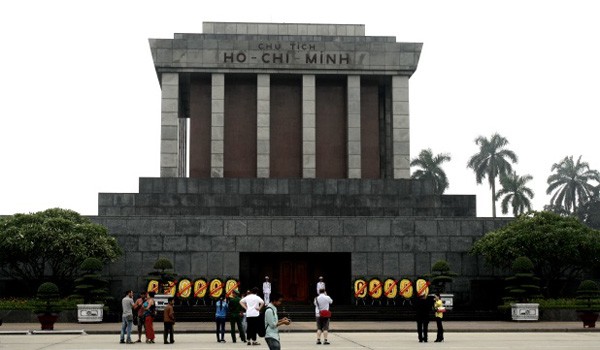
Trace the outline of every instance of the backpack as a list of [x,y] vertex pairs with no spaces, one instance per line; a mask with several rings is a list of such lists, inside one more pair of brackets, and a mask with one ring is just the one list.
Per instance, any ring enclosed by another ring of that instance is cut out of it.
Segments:
[[261,321],[263,326],[264,324],[264,327],[259,327],[258,331],[257,333],[259,337],[263,337],[264,338],[266,334],[266,330],[268,327],[268,325],[265,325],[265,316],[266,310],[270,310],[274,313],[273,309],[270,307],[268,307],[263,310],[265,311],[261,311],[258,317],[259,317],[259,325]]

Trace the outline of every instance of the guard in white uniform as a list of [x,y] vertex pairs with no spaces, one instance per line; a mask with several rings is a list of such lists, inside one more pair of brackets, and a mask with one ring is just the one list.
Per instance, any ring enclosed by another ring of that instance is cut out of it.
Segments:
[[324,280],[322,276],[320,276],[316,286],[316,289],[317,295],[321,294],[319,293],[321,289],[326,290],[326,286]]
[[271,284],[269,281],[269,277],[267,276],[265,276],[265,280],[263,283],[263,288],[262,286],[263,292],[265,305],[268,305],[270,301],[271,288]]

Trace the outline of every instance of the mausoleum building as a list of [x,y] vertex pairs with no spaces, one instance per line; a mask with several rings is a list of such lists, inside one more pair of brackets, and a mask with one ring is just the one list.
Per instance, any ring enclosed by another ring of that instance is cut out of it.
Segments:
[[472,294],[493,273],[468,252],[474,240],[507,222],[503,220],[476,217],[475,195],[435,195],[426,183],[410,180],[410,141],[409,82],[419,63],[422,44],[401,42],[391,36],[366,36],[364,25],[346,24],[232,23],[204,22],[202,34],[175,34],[172,39],[150,39],[150,48],[162,93],[161,116],[160,178],[140,178],[139,193],[99,193],[99,213],[93,220],[107,226],[124,248],[124,256],[110,267],[110,278],[123,288],[139,288],[158,257],[163,256],[174,262],[176,274],[192,278],[239,278],[244,289],[260,285],[265,275],[270,275],[274,290],[282,291],[287,300],[304,302],[312,298],[317,277],[324,275],[330,294],[342,303],[351,303],[353,278],[413,278],[428,274],[433,263],[444,258],[459,275],[451,287],[461,301],[468,301]]

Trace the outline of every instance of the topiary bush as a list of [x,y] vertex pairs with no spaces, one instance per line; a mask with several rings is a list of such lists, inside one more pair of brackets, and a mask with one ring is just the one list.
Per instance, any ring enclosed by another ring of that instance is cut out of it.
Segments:
[[46,300],[58,299],[60,295],[58,286],[55,284],[51,282],[45,282],[38,287],[37,294],[38,298]]
[[518,257],[513,261],[512,268],[514,275],[505,279],[507,284],[505,291],[507,295],[506,300],[511,301],[526,302],[533,298],[541,297],[539,284],[541,280],[533,274],[534,265],[530,259],[526,257]]
[[34,308],[34,313],[43,313],[47,314],[56,313],[60,311],[57,301],[59,299],[60,295],[59,289],[57,285],[51,282],[45,282],[38,287],[37,292],[37,297],[39,301]]
[[178,275],[174,273],[173,269],[173,265],[170,260],[164,257],[159,257],[153,266],[154,271],[150,272],[147,279],[149,280],[158,280],[162,289],[160,287],[157,294],[163,294],[167,292],[169,288],[169,281],[176,282],[174,278]]
[[108,281],[102,278],[99,272],[103,269],[103,265],[102,261],[96,258],[90,257],[84,260],[80,266],[80,269],[83,273],[80,278],[75,280],[75,294],[70,297],[83,299],[84,304],[98,303],[103,304],[109,299],[111,299],[108,288]]
[[84,260],[80,266],[80,270],[96,272],[102,270],[104,266],[103,265],[102,261],[96,258],[90,257]]
[[434,292],[442,293],[445,291],[445,287],[447,283],[451,283],[453,281],[453,277],[457,276],[457,274],[451,271],[450,267],[447,261],[443,260],[439,260],[432,266],[430,275],[427,276],[431,278],[431,283],[433,286]]
[[173,266],[170,260],[166,258],[162,257],[160,257],[155,263],[153,267],[156,270],[161,270],[161,272],[164,272],[166,270],[172,270],[173,268]]
[[600,289],[598,285],[595,281],[589,280],[583,280],[579,286],[576,293],[578,301],[578,309],[582,310],[586,310],[590,311],[594,309],[593,304],[597,304],[597,302],[600,297]]

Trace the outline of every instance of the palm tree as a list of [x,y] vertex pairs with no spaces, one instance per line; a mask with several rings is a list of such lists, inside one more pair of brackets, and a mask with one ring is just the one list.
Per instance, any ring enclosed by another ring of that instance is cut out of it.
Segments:
[[415,179],[428,181],[432,183],[434,194],[443,194],[445,190],[450,186],[445,172],[441,167],[442,163],[452,160],[451,159],[450,155],[444,153],[438,154],[434,157],[431,149],[425,149],[420,152],[419,156],[411,161],[410,166],[417,166],[422,168],[415,171],[411,177],[411,178]]
[[522,176],[517,175],[515,171],[510,174],[501,176],[500,179],[500,183],[503,187],[496,193],[497,198],[504,196],[501,202],[501,209],[503,214],[507,214],[509,203],[513,209],[513,215],[516,217],[526,211],[524,210],[531,211],[531,204],[530,199],[534,198],[534,192],[525,184],[533,178],[529,174]]
[[468,162],[467,167],[473,169],[476,175],[477,184],[481,184],[484,178],[487,177],[492,193],[492,199],[493,217],[496,217],[496,193],[495,188],[496,182],[496,178],[501,175],[506,175],[512,171],[512,167],[511,163],[517,163],[518,159],[515,153],[505,147],[508,143],[507,139],[494,132],[490,139],[480,136],[475,139],[475,143],[480,146],[480,151],[472,156]]
[[595,187],[588,182],[592,180],[600,183],[600,173],[595,170],[590,170],[588,162],[581,162],[581,155],[575,163],[572,155],[568,156],[558,163],[553,164],[551,170],[556,172],[548,177],[547,182],[549,185],[546,191],[547,195],[555,192],[551,199],[551,205],[564,207],[568,212],[576,213],[578,205],[584,204],[593,196]]

